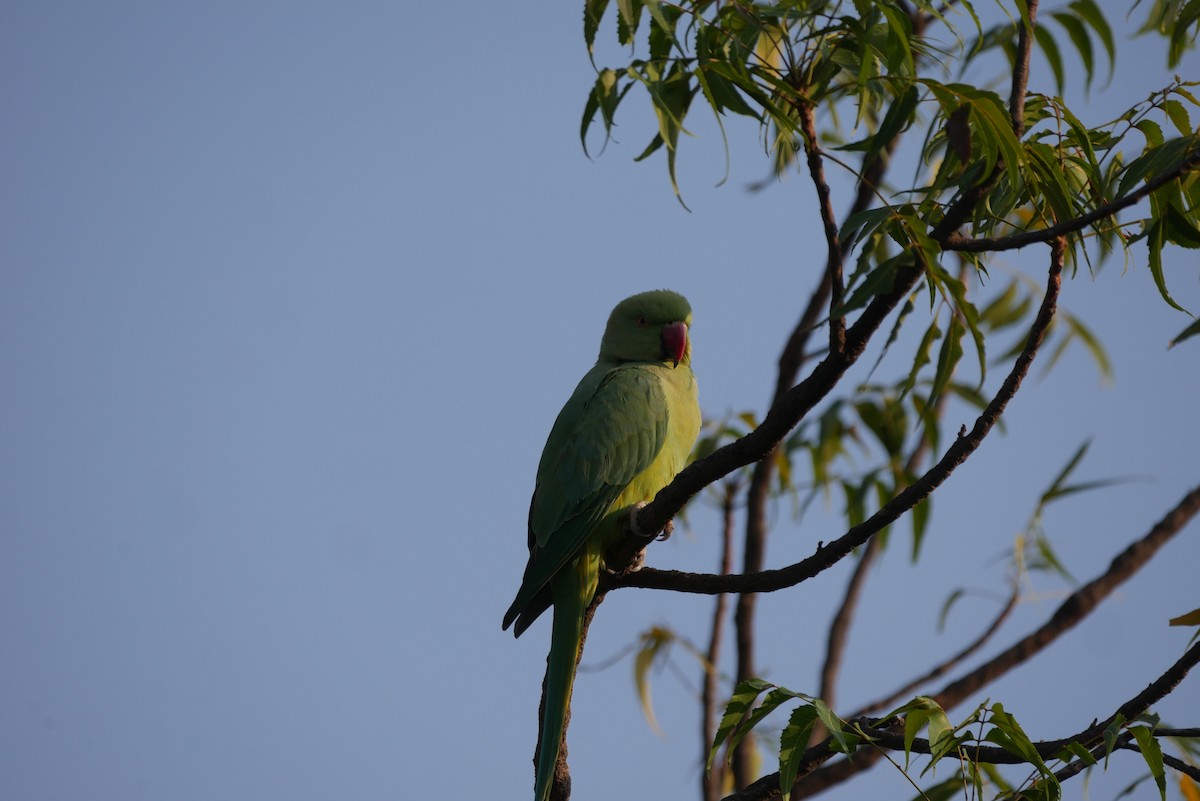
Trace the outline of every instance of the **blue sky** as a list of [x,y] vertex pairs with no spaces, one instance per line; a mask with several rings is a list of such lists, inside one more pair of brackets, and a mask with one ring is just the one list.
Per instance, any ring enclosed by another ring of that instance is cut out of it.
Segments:
[[[0,485],[0,796],[17,799],[390,798],[527,794],[547,627],[540,624],[516,642],[498,626],[525,564],[525,516],[536,462],[553,416],[591,362],[610,306],[632,292],[666,285],[688,295],[695,310],[695,364],[706,414],[764,408],[778,350],[820,268],[821,242],[808,183],[794,178],[755,195],[741,188],[766,172],[752,129],[733,127],[732,178],[724,187],[719,134],[704,121],[684,144],[679,173],[691,214],[673,199],[661,159],[632,163],[651,132],[644,111],[631,111],[606,154],[590,162],[578,146],[579,114],[594,75],[582,42],[578,2],[495,8],[490,4],[6,3],[0,33],[0,368],[3,372]],[[1005,436],[994,435],[939,495],[926,561],[912,567],[898,547],[879,570],[847,658],[843,700],[850,707],[958,648],[995,608],[985,596],[962,601],[943,636],[933,627],[942,598],[957,584],[1001,590],[1002,556],[1050,479],[1084,439],[1094,441],[1079,478],[1137,476],[1139,480],[1059,504],[1044,521],[1076,577],[1091,578],[1195,484],[1198,345],[1164,347],[1190,320],[1164,306],[1136,249],[1127,269],[1118,260],[1066,284],[1062,303],[1088,321],[1110,347],[1117,380],[1106,387],[1078,348],[1013,402]],[[1023,672],[991,690],[1038,736],[1063,736],[1113,709],[1179,656],[1189,635],[1164,620],[1195,607],[1200,530],[1194,525],[1096,615]],[[674,661],[692,685],[665,670],[654,683],[661,739],[641,721],[627,661],[579,679],[570,743],[577,798],[690,796],[698,757],[694,662],[681,652]],[[813,692],[824,622],[846,576],[840,569],[761,605],[779,634],[763,645],[767,679]],[[584,662],[598,664],[651,625],[670,622],[698,641],[712,600],[627,590],[605,602]],[[1122,37],[1114,83],[1091,97],[1099,121],[1169,81],[1162,44]],[[785,565],[840,532],[820,508],[796,526],[781,503],[767,561]],[[708,570],[716,565],[714,520],[697,510],[691,530],[650,550],[651,564]],[[992,650],[1021,637],[1051,614],[1065,586],[1043,578]],[[1183,305],[1200,309],[1195,255],[1178,251],[1167,259],[1168,282]],[[1194,726],[1200,686],[1192,675],[1162,709],[1167,718]],[[1035,249],[1006,254],[995,269],[1043,276],[1045,254]],[[1138,772],[1128,756],[1093,791],[1107,798]],[[879,769],[875,787],[908,798],[904,777]],[[1194,54],[1175,72],[1200,76]]]

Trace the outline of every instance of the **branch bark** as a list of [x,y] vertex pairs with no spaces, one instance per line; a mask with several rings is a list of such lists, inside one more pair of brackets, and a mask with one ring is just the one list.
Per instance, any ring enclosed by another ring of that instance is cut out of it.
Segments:
[[[704,676],[702,693],[701,756],[706,758],[716,733],[716,710],[719,680],[718,667],[723,638],[728,602],[728,595],[719,594],[714,605]],[[722,506],[723,530],[720,568],[722,575],[732,572],[732,560],[734,529],[734,510],[739,488],[738,482],[732,481],[726,484]],[[724,774],[724,762],[717,762],[711,771],[701,771],[701,789],[703,801],[715,801],[719,800]]]
[[[784,568],[747,574],[724,576],[647,569],[610,580],[607,587],[630,586],[706,594],[722,592],[768,592],[795,585],[816,575],[834,564],[928,496],[950,476],[979,446],[1001,416],[1008,403],[1018,390],[1034,359],[1055,313],[1061,282],[1064,253],[1062,240],[1056,240],[1053,248],[1046,292],[1023,349],[1000,389],[976,421],[972,430],[955,441],[940,460],[918,480],[904,489],[869,518],[827,546],[819,542],[817,551],[806,559]],[[792,391],[802,396],[809,383],[819,378],[823,366],[840,357],[831,353],[809,379]],[[758,429],[722,450],[734,447],[767,429],[771,420],[769,416]],[[848,347],[859,335],[861,319],[848,331]],[[659,493],[656,503],[689,472],[684,470],[671,486]],[[697,462],[687,470],[692,470],[704,462]],[[641,510],[643,515],[652,507],[648,506]]]
[[[1113,559],[1107,571],[1069,596],[1044,625],[983,665],[951,683],[931,697],[947,711],[962,703],[969,697],[1045,648],[1089,614],[1122,583],[1143,566],[1200,511],[1200,485],[1192,490],[1146,534]],[[1096,724],[1079,736],[1092,736],[1096,728],[1101,735],[1118,713],[1131,720],[1172,690],[1195,662],[1187,660],[1200,658],[1194,648],[1187,653],[1194,655],[1184,659],[1115,712],[1106,722]],[[812,772],[811,778],[797,787],[792,797],[801,798],[815,794],[844,781],[873,766],[880,755],[868,752],[855,755],[854,761],[844,760]]]

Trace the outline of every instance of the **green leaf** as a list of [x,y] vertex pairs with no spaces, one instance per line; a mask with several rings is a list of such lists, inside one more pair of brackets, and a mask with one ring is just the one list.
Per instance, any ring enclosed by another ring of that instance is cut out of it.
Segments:
[[810,702],[815,709],[818,717],[827,729],[835,744],[834,750],[848,755],[852,754],[857,745],[858,737],[851,733],[846,732],[842,722],[823,701],[818,698],[813,698]]
[[1185,248],[1192,249],[1200,248],[1200,230],[1193,219],[1177,207],[1176,203],[1170,203],[1165,210],[1166,237],[1167,241]]
[[780,737],[780,787],[783,801],[788,801],[802,757],[805,752],[814,727],[818,717],[816,709],[811,704],[803,704],[793,711]]
[[1062,495],[1062,490],[1071,474],[1084,458],[1090,446],[1090,438],[1083,442],[1056,476],[1049,487],[1041,496],[1038,503],[1039,507],[1044,506]]
[[1172,347],[1200,333],[1200,319],[1198,319],[1188,326],[1169,342],[1168,347]]
[[1195,133],[1190,122],[1190,117],[1185,106],[1177,100],[1169,99],[1165,103],[1165,111],[1168,117],[1182,136],[1187,137]]
[[601,20],[607,8],[609,0],[585,0],[584,19],[584,38],[590,58],[594,52],[594,41]]
[[907,254],[900,254],[879,264],[851,294],[835,312],[836,316],[844,316],[849,312],[866,305],[874,296],[890,291],[893,285],[897,268],[902,264],[911,263],[911,256]]
[[1141,753],[1159,790],[1162,801],[1166,801],[1166,790],[1164,764],[1161,749],[1150,728],[1143,726],[1135,726],[1130,728],[1137,742]]
[[760,694],[774,687],[771,683],[756,679],[747,679],[738,684],[726,707],[718,726],[706,765],[706,770],[711,770],[713,760],[720,747],[733,733]]
[[1064,90],[1064,73],[1061,53],[1057,43],[1048,29],[1043,26],[1035,26],[1034,31],[1035,39],[1047,60],[1055,79],[1056,90],[1058,94],[1062,94]]
[[640,23],[642,7],[642,0],[617,0],[618,12],[618,39],[620,44],[627,45],[632,43]]
[[1085,71],[1085,88],[1089,90],[1094,76],[1094,59],[1092,43],[1085,27],[1078,17],[1061,11],[1051,11],[1050,16],[1062,26],[1067,33],[1079,56]]
[[960,587],[953,590],[944,602],[939,613],[937,628],[939,632],[944,631],[945,623],[948,617],[950,611],[957,601],[965,595],[965,589]]
[[911,510],[913,535],[912,552],[911,560],[915,563],[918,559],[920,550],[927,532],[931,511],[932,497],[930,496],[917,503]]
[[1019,284],[1015,280],[1010,282],[1006,289],[979,312],[979,322],[993,332],[999,331],[1017,324],[1023,320],[1031,305],[1031,298],[1027,295],[1022,297],[1019,290]]
[[907,90],[889,106],[888,110],[875,133],[860,141],[839,147],[838,150],[853,151],[864,151],[863,164],[870,164],[888,144],[911,125],[917,110],[920,94],[916,84],[908,86]]
[[1147,237],[1147,243],[1149,251],[1148,265],[1155,284],[1159,291],[1162,298],[1171,306],[1180,311],[1187,311],[1176,302],[1170,294],[1166,285],[1161,257],[1166,238],[1165,225],[1164,220],[1160,219],[1154,221],[1150,226]]
[[588,132],[597,112],[601,114],[605,130],[605,142],[610,138],[617,107],[633,84],[627,84],[623,89],[619,87],[620,77],[616,70],[604,69],[599,72],[592,90],[588,97],[582,119],[580,134],[583,151],[590,157],[587,141]]
[[966,330],[958,314],[952,314],[948,331],[940,350],[935,374],[927,403],[927,410],[931,409],[942,392],[949,382],[960,359],[963,354],[962,338]]
[[1056,755],[1056,759],[1068,764],[1075,758],[1079,758],[1090,766],[1098,764],[1096,760],[1089,750],[1077,742],[1070,742]]
[[1110,67],[1109,76],[1111,80],[1116,58],[1114,36],[1105,15],[1093,0],[1076,0],[1067,7],[1092,28],[1101,41],[1106,51]]
[[1036,768],[1043,778],[1055,786],[1059,784],[1047,767],[1032,742],[1012,715],[1006,712],[1000,703],[994,703],[990,709],[990,721],[994,726],[983,739],[992,742]]
[[1148,119],[1142,119],[1135,123],[1134,127],[1141,131],[1146,138],[1148,148],[1160,147],[1164,142],[1164,136],[1160,125],[1155,121]]
[[672,64],[664,78],[661,74],[661,68],[655,61],[636,62],[628,68],[627,73],[646,87],[658,122],[658,133],[647,147],[634,161],[642,161],[665,144],[667,149],[668,172],[672,187],[678,202],[686,209],[677,181],[676,168],[677,145],[680,133],[685,131],[682,122],[698,89],[690,82],[691,74],[677,62]]
[[1077,316],[1067,313],[1062,318],[1070,333],[1082,343],[1095,363],[1103,381],[1111,383],[1114,377],[1114,370],[1110,359],[1105,348],[1091,329]]
[[748,734],[768,715],[784,703],[793,699],[807,697],[781,687],[775,687],[764,696],[762,701],[750,714],[730,739],[729,750],[735,750],[744,737]]
[[1105,769],[1107,769],[1107,761],[1112,752],[1117,740],[1126,721],[1125,716],[1119,713],[1114,716],[1113,721],[1106,728],[1103,734],[1105,749]]

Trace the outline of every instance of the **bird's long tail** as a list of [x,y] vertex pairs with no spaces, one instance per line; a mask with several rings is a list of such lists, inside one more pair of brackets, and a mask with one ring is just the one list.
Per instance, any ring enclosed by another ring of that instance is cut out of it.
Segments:
[[570,566],[552,579],[553,619],[550,651],[548,657],[541,734],[536,767],[535,801],[547,801],[553,781],[570,703],[582,636],[584,614],[595,593],[598,573],[598,560],[592,558],[585,552]]

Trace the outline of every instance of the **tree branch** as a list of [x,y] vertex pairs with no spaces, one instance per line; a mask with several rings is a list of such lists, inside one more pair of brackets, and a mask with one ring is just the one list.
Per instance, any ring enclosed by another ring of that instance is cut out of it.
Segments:
[[[1095,723],[1068,737],[1033,743],[1038,754],[1045,759],[1055,758],[1070,743],[1079,743],[1089,748],[1097,744],[1103,748],[1104,732],[1117,720],[1131,720],[1144,713],[1155,703],[1170,693],[1200,660],[1200,643],[1197,643],[1144,690],[1122,705],[1104,721]],[[804,781],[805,777],[821,775],[812,770],[832,756],[831,737],[805,751],[792,793],[795,798],[806,798],[833,785],[829,782]],[[873,744],[888,750],[905,751],[905,740],[901,721],[874,721],[858,719],[850,722],[860,728]],[[780,795],[778,772],[761,777],[749,787],[726,797],[725,801],[765,801]],[[1020,764],[1028,761],[1000,747],[964,743],[962,747],[968,749],[972,760],[979,763],[998,764]],[[854,762],[842,761],[822,771],[852,774],[877,761],[879,757],[869,758],[871,752],[855,754]],[[931,746],[927,739],[914,737],[910,749],[912,753],[931,754]],[[1156,736],[1176,736],[1165,731],[1155,731]],[[853,771],[845,771],[844,766],[853,765]],[[1077,770],[1061,778],[1070,778]]]
[[[1101,602],[1151,558],[1200,511],[1200,485],[1191,491],[1146,534],[1115,557],[1105,573],[1077,590],[1063,602],[1046,624],[988,662],[947,686],[931,697],[947,711],[960,704],[973,694],[1039,652],[1093,611]],[[1195,662],[1187,660],[1200,658],[1193,647],[1185,657],[1137,696],[1118,709],[1107,721],[1095,725],[1081,734],[1089,738],[1104,731],[1118,713],[1130,721],[1172,690]],[[858,754],[853,762],[841,761],[814,773],[813,777],[802,789],[804,795],[814,794],[844,781],[872,766],[879,756]]]
[[[820,543],[813,556],[785,568],[725,576],[647,569],[611,580],[608,587],[631,586],[706,594],[722,592],[768,592],[795,585],[816,575],[834,564],[928,496],[979,447],[1019,388],[1033,361],[1055,312],[1060,287],[1064,253],[1062,240],[1055,240],[1046,292],[1023,349],[996,395],[977,419],[971,432],[957,439],[938,463],[915,482],[901,491],[869,518],[827,546]],[[829,354],[808,379],[785,396],[785,402],[796,395],[804,399],[810,383],[826,380],[821,370],[832,361],[846,358],[851,354],[866,312],[848,332],[846,354]],[[688,475],[712,460],[711,456],[688,468],[648,506],[641,510],[640,526],[647,512]],[[716,452],[720,454],[767,430],[782,402],[774,408],[760,427],[742,439]]]
[[[728,595],[718,594],[713,612],[709,645],[707,650],[702,693],[701,755],[706,758],[716,733],[716,709],[718,689],[718,666],[723,636],[728,603]],[[732,572],[732,562],[734,527],[734,508],[739,488],[738,481],[729,481],[725,487],[725,496],[722,503],[723,521],[720,570],[723,575]],[[716,763],[711,771],[701,771],[701,788],[703,801],[716,801],[719,797],[724,771],[724,763]]]
[[1024,109],[1036,21],[1038,0],[1027,0],[1028,24],[1023,18],[1019,27],[1017,53],[1014,65],[1009,107],[1013,130],[1019,140],[1025,131]]
[[850,715],[851,718],[860,718],[895,704],[902,698],[908,695],[921,686],[944,675],[984,646],[999,629],[1015,608],[1019,597],[1019,589],[1015,585],[1005,604],[987,627],[978,637],[959,652],[919,677],[912,680],[885,696],[863,706]]
[[1134,574],[1200,511],[1200,485],[1192,490],[1144,536],[1115,557],[1105,573],[1078,589],[1067,598],[1044,625],[970,673],[948,685],[933,698],[945,708],[956,706],[972,694],[1038,653],[1089,614],[1121,584]]
[[[1161,755],[1165,765],[1169,766],[1178,771],[1187,775],[1195,781],[1200,781],[1200,768],[1191,766],[1172,755],[1165,753]],[[1121,742],[1119,742],[1114,746],[1114,750],[1129,750],[1141,754],[1141,749],[1135,742],[1131,742],[1123,737]]]
[[823,162],[818,143],[813,106],[807,103],[799,103],[798,110],[809,172],[817,194],[819,211],[827,246],[827,271],[830,286],[829,317],[830,332],[829,348],[832,353],[841,352],[845,343],[845,318],[835,312],[843,300],[844,287],[843,268],[844,252],[839,242],[838,227],[832,205],[830,188],[825,177]]

